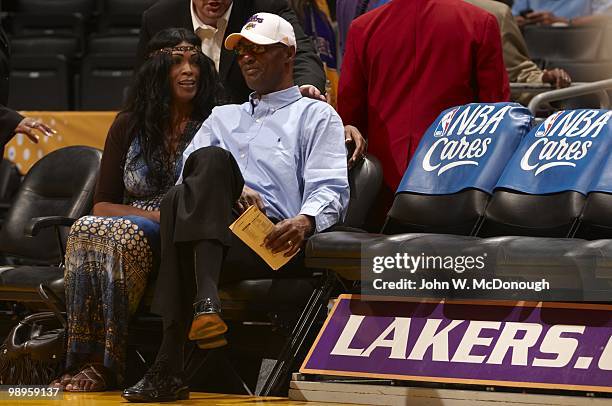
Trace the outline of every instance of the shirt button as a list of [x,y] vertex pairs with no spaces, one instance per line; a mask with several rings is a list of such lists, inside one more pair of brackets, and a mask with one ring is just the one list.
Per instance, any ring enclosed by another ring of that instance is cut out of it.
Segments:
[[260,123],[260,119],[256,119],[256,121],[255,119],[256,123]]
[[240,155],[241,156],[239,157],[244,159],[246,155],[244,153]]

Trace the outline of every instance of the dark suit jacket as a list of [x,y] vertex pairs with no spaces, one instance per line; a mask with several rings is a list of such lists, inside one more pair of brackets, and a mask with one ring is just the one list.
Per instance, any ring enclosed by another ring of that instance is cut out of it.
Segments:
[[6,107],[8,99],[8,88],[10,68],[9,62],[10,52],[8,38],[0,26],[0,154],[2,154],[4,146],[12,137],[15,129],[19,123],[23,118],[20,114]]
[[[291,23],[295,31],[297,44],[297,52],[294,69],[294,80],[297,85],[312,84],[323,92],[325,88],[325,76],[320,59],[316,53],[311,40],[305,34],[299,23],[295,14],[284,0],[234,0],[224,39],[231,33],[239,32],[249,17],[257,12],[267,12],[279,15]],[[191,0],[160,0],[143,13],[138,50],[138,68],[146,58],[146,45],[155,33],[167,28],[178,27],[193,29],[190,10]],[[223,47],[221,51],[219,67],[220,77],[233,103],[241,103],[247,101],[251,91],[247,86],[243,78],[234,54]]]

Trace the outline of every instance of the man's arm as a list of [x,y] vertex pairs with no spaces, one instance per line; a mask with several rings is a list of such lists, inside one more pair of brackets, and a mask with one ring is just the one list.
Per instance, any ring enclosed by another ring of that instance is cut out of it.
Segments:
[[266,247],[275,253],[285,251],[284,256],[292,256],[303,246],[305,241],[312,233],[325,230],[343,219],[348,205],[349,197],[349,188],[346,161],[344,147],[343,125],[339,117],[331,107],[325,105],[325,111],[318,109],[312,112],[316,115],[311,117],[306,121],[310,123],[316,122],[315,126],[307,129],[301,153],[304,164],[304,168],[302,176],[304,187],[301,210],[297,216],[280,221],[265,238]]
[[294,83],[299,86],[306,85],[312,85],[316,87],[323,93],[325,90],[326,79],[321,60],[318,56],[311,40],[304,32],[302,27],[295,13],[289,6],[286,0],[274,0],[272,3],[273,13],[277,14],[289,22],[293,27],[295,33],[297,45],[297,50],[294,67]]
[[530,83],[541,82],[542,72],[534,62],[529,58],[526,44],[521,32],[509,8],[504,7],[505,11],[502,17],[500,31],[501,29],[502,40],[503,56],[510,82]]
[[346,211],[349,199],[349,190],[343,124],[339,117],[331,107],[325,105],[325,111],[315,110],[318,117],[312,117],[310,122],[315,121],[316,125],[309,133],[302,148],[302,158],[304,163],[303,178],[304,189],[301,209],[299,214],[312,217],[317,231],[322,231],[342,220]]
[[352,24],[347,37],[347,46],[343,61],[342,66],[338,89],[338,111],[344,124],[354,126],[368,139],[367,124],[368,111],[367,109],[368,93],[368,83],[366,74],[364,70],[357,45],[360,42],[361,34]]
[[4,147],[13,136],[16,128],[19,124],[24,118],[20,114],[13,110],[4,106],[0,105],[0,150],[4,148]]
[[510,94],[508,76],[504,65],[499,26],[495,18],[491,15],[487,15],[479,48],[476,57],[476,62],[474,65],[476,69],[477,85],[477,98],[478,102],[500,102],[510,100]]

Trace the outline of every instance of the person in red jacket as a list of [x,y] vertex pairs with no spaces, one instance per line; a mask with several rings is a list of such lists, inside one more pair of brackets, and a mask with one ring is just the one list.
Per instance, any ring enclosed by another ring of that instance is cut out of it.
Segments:
[[345,125],[356,127],[368,141],[368,150],[383,163],[384,187],[378,202],[378,210],[384,216],[391,204],[393,195],[422,136],[427,128],[444,109],[472,102],[495,102],[508,101],[510,96],[508,78],[504,65],[499,27],[494,16],[483,10],[460,0],[395,0],[363,15],[353,21],[349,29],[339,84],[338,111]]

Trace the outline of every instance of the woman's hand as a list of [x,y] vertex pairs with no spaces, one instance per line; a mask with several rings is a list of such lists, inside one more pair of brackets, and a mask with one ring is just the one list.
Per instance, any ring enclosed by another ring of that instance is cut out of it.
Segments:
[[42,122],[41,120],[37,120],[32,118],[26,117],[18,124],[14,131],[15,134],[22,133],[26,135],[33,143],[39,143],[39,137],[34,130],[37,130],[45,136],[51,136],[57,132]]

